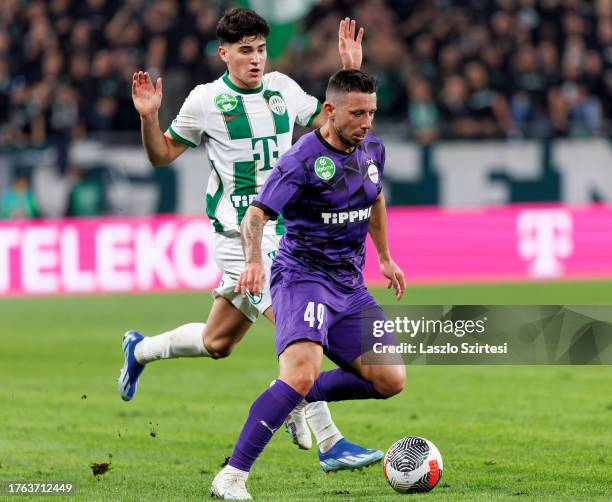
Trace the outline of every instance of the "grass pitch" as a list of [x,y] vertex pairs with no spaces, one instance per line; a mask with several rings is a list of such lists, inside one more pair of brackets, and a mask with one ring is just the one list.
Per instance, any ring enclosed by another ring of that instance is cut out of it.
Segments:
[[[205,320],[210,304],[209,294],[177,294],[171,295],[113,296],[0,300],[0,480],[73,481],[78,500],[207,500],[210,481],[230,452],[251,403],[277,374],[271,327],[267,320],[260,320],[228,360],[214,361],[209,359],[161,361],[152,364],[144,373],[135,401],[123,403],[117,394],[115,381],[122,362],[120,343],[122,332],[133,327],[152,335],[188,321]],[[444,458],[444,474],[439,486],[430,494],[405,496],[395,494],[383,479],[380,465],[361,471],[324,475],[318,466],[316,452],[296,450],[284,432],[277,433],[252,471],[248,487],[257,501],[509,500],[610,500],[612,493],[612,368],[556,366],[455,367],[409,366],[407,388],[401,395],[386,401],[332,403],[331,409],[337,423],[347,437],[365,446],[383,449],[405,435],[422,435],[437,444]],[[612,303],[612,283],[594,282],[412,288],[408,292],[408,302],[428,304],[562,303]],[[394,304],[389,291],[382,289],[374,291],[380,303]],[[94,477],[91,464],[110,463],[110,471]]]

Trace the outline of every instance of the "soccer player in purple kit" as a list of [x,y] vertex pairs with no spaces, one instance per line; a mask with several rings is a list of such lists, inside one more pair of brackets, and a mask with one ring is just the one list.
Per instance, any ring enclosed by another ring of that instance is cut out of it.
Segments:
[[[324,107],[329,119],[321,128],[302,137],[281,159],[244,217],[241,227],[246,266],[235,289],[257,295],[264,285],[264,269],[261,246],[264,224],[282,212],[286,230],[271,270],[271,295],[276,324],[275,342],[280,368],[279,377],[253,404],[228,464],[216,475],[211,488],[213,495],[226,500],[252,499],[245,485],[252,465],[290,412],[303,402],[361,399],[385,399],[402,391],[405,379],[405,368],[400,364],[365,364],[364,357],[373,347],[362,338],[362,324],[384,319],[384,314],[366,288],[362,274],[365,257],[365,239],[369,232],[376,249],[382,273],[394,289],[398,300],[404,295],[404,274],[391,258],[387,241],[385,200],[381,188],[385,157],[384,145],[381,140],[369,134],[376,108],[376,80],[358,70],[340,70],[329,79]],[[324,373],[320,371],[323,353],[340,367]]]
[[[134,399],[143,370],[154,361],[183,357],[206,357],[216,359],[228,357],[261,313],[274,323],[268,283],[259,296],[244,298],[234,290],[245,264],[239,226],[249,204],[273,170],[278,158],[291,147],[294,124],[315,128],[323,125],[327,118],[316,98],[307,94],[290,77],[278,72],[265,73],[267,56],[266,41],[270,28],[265,20],[251,9],[235,8],[227,11],[217,25],[219,57],[227,64],[227,72],[215,81],[196,86],[188,96],[172,124],[164,134],[159,126],[158,111],[162,101],[161,78],[155,86],[147,73],[137,72],[133,80],[133,102],[141,117],[143,142],[151,162],[156,165],[168,165],[188,148],[204,143],[213,172],[210,176],[206,199],[206,207],[215,231],[213,255],[223,273],[219,286],[213,292],[215,298],[206,323],[191,322],[154,336],[145,337],[131,329],[122,338],[123,363],[118,382],[118,390],[123,401]],[[286,419],[286,429],[295,444],[304,449],[312,447],[311,430],[315,438],[320,455],[326,455],[321,467],[326,471],[355,468],[381,460],[382,452],[347,443],[331,416],[327,403],[318,402],[299,406]],[[338,35],[338,50],[343,69],[361,67],[363,28],[357,29],[356,21],[346,18],[340,21]],[[271,222],[264,231],[265,263],[269,270],[283,230],[282,222]]]

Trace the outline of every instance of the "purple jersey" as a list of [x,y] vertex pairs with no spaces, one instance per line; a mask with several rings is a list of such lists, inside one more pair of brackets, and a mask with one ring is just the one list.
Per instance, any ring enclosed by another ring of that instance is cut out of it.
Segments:
[[288,151],[281,158],[253,204],[275,218],[282,212],[285,225],[285,233],[280,245],[273,267],[273,277],[284,270],[305,272],[337,284],[343,289],[350,290],[363,284],[362,271],[365,260],[365,243],[372,206],[381,190],[385,155],[384,145],[379,138],[369,135],[349,154],[333,147],[322,138],[320,130],[305,135]]

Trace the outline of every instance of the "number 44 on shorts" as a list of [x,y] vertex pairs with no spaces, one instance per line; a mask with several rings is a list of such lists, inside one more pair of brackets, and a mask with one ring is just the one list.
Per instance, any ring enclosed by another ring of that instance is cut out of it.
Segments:
[[[322,303],[317,303],[310,301],[307,305],[304,314],[304,321],[309,323],[309,325],[312,329],[314,327],[316,322],[318,322],[317,329],[321,329],[323,325],[325,312],[325,307]],[[316,320],[315,317],[315,309],[316,311]]]

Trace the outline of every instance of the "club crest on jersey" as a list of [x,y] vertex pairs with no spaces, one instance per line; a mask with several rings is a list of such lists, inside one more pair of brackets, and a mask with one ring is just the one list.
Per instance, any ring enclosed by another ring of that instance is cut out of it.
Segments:
[[321,218],[324,224],[335,225],[343,225],[349,223],[360,222],[370,219],[372,206],[357,210],[334,212],[321,212]]
[[270,98],[268,102],[270,108],[275,114],[279,115],[283,115],[286,111],[286,105],[282,97],[275,95]]
[[215,106],[222,112],[229,112],[235,109],[238,104],[236,97],[228,93],[219,93],[215,98]]
[[316,159],[314,165],[314,170],[316,175],[321,179],[325,181],[330,180],[334,175],[336,171],[336,167],[334,161],[330,158],[325,156],[321,156]]
[[379,180],[379,175],[378,168],[374,159],[369,159],[366,161],[367,167],[368,165],[367,172],[368,176],[372,183],[377,184]]

